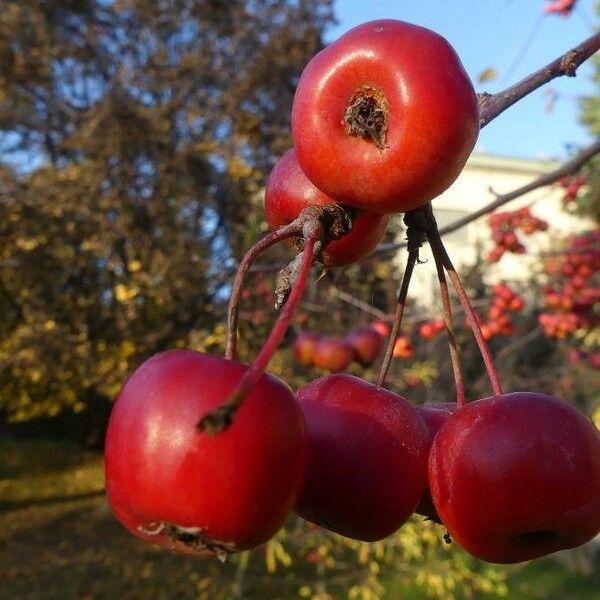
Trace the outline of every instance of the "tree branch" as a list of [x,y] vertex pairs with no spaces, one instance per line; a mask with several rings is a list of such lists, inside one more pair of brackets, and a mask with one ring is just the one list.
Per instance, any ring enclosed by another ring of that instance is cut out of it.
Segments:
[[347,303],[363,311],[372,315],[381,320],[388,320],[391,318],[388,314],[353,296],[332,285],[329,291],[331,295],[338,298],[342,301]]
[[[558,168],[542,175],[533,181],[512,191],[505,194],[496,195],[496,199],[477,210],[439,229],[439,234],[442,236],[455,231],[517,198],[537,189],[551,184],[563,177],[577,171],[593,157],[600,152],[600,138],[598,140],[577,154]],[[381,253],[406,247],[407,243],[403,242],[383,244],[377,247],[374,253]]]
[[514,85],[509,87],[502,91],[495,94],[484,93],[479,96],[480,116],[480,127],[482,128],[518,101],[551,80],[561,76],[575,77],[578,66],[600,49],[600,33],[596,33],[574,48],[570,50],[547,65]]

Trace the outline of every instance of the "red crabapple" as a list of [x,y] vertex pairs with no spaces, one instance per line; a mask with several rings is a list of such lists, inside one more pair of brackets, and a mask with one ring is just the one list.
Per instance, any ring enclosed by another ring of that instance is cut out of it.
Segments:
[[297,394],[307,425],[308,447],[308,463],[306,480],[295,510],[305,519],[348,537],[368,541],[383,539],[398,529],[412,514],[425,489],[429,435],[426,427],[414,408],[400,396],[350,375],[342,374],[326,376],[305,386]]
[[540,393],[517,392],[486,398],[468,404],[451,415],[435,436],[429,458],[429,483],[435,508],[454,540],[469,553],[485,561],[499,563],[514,563],[528,560],[585,543],[600,532],[600,434],[591,421],[566,402]]
[[388,19],[364,23],[350,30],[315,56],[305,67],[296,90],[292,112],[292,129],[294,145],[300,165],[310,180],[327,195],[348,205],[379,213],[405,212],[432,200],[452,184],[463,168],[479,134],[479,109],[474,89],[455,51],[443,37],[425,28],[404,22]]
[[[269,175],[265,190],[265,212],[268,223],[273,229],[288,224],[298,217],[302,210],[310,206],[323,206],[337,202],[313,185],[303,172],[297,160],[294,150],[290,148],[276,164]],[[389,216],[376,214],[368,211],[356,211],[351,231],[340,239],[331,241],[326,247],[323,254],[323,263],[330,266],[351,264],[369,255],[379,243],[385,234],[389,220]]]
[[109,420],[105,449],[106,488],[109,503],[118,520],[134,535],[177,552],[204,555],[212,552],[224,558],[228,553],[258,546],[275,534],[291,511],[303,480],[306,462],[306,440],[305,423],[298,402],[287,385],[273,376],[265,374],[247,396],[228,429],[213,437],[199,431],[196,425],[202,416],[222,403],[233,390],[248,366],[188,350],[173,350],[156,355],[141,365],[127,380],[116,401]]

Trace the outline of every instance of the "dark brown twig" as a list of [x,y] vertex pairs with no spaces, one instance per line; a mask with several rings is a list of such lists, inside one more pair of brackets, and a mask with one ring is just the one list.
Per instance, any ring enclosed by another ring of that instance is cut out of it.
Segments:
[[480,128],[484,126],[518,101],[551,80],[561,76],[575,77],[577,67],[600,49],[600,33],[595,33],[583,42],[556,59],[544,67],[531,74],[516,84],[502,91],[495,94],[484,93],[479,96],[480,114]]
[[415,265],[419,260],[419,250],[427,238],[428,219],[430,208],[428,203],[429,209],[422,207],[406,213],[404,219],[407,229],[408,257],[400,288],[392,329],[388,338],[383,360],[380,369],[377,382],[377,386],[383,386],[390,366],[398,334],[400,330],[410,282]]
[[[281,227],[270,233],[250,248],[238,266],[232,287],[232,291],[228,307],[228,317],[225,356],[226,359],[235,360],[237,352],[237,331],[240,297],[248,272],[256,270],[251,267],[252,263],[260,254],[273,245],[285,239],[296,237],[301,238],[308,223],[317,228],[323,233],[323,239],[317,241],[313,250],[313,255],[317,257],[329,241],[336,239],[350,232],[352,227],[354,212],[337,204],[321,206],[310,206],[304,209],[292,223]],[[298,255],[290,264],[284,265],[278,279],[276,293],[276,309],[280,308],[287,297],[297,278],[301,267],[301,255]]]
[[[552,184],[561,178],[577,171],[591,159],[600,152],[600,138],[558,168],[537,178],[533,181],[510,192],[500,195],[493,201],[487,204],[480,209],[443,227],[439,228],[439,235],[444,236],[457,230],[513,200],[539,188]],[[397,243],[389,244],[382,244],[375,249],[373,253],[382,253],[407,247],[407,241]]]

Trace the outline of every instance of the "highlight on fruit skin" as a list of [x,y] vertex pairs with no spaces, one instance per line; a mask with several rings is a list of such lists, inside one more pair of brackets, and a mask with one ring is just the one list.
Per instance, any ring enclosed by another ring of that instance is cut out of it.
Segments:
[[429,483],[435,508],[453,539],[465,550],[477,558],[494,563],[515,563],[540,557],[556,551],[576,547],[588,541],[600,532],[600,433],[590,420],[565,401],[539,393],[516,392],[490,397],[469,403],[450,416],[435,436],[429,456]]
[[292,511],[303,480],[306,463],[306,433],[304,419],[297,400],[286,383],[265,373],[240,406],[230,427],[214,437],[199,431],[196,425],[201,417],[221,404],[233,390],[248,367],[244,364],[189,350],[178,349],[157,354],[142,364],[127,380],[116,401],[109,420],[105,448],[105,470],[107,498],[116,518],[135,536],[173,551],[201,556],[225,556],[230,553],[258,546],[274,535]]

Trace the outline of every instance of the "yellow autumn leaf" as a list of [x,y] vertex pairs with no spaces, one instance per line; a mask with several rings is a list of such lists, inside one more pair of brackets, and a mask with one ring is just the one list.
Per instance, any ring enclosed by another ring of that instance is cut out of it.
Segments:
[[141,269],[142,263],[138,260],[132,260],[128,262],[127,269],[128,267],[129,272],[133,273],[138,271]]
[[114,289],[115,298],[120,302],[123,303],[135,298],[139,292],[139,288],[135,285],[129,286],[124,285],[126,284],[117,284]]
[[492,80],[497,77],[497,73],[496,69],[492,67],[488,67],[479,73],[478,78],[478,83],[484,83]]

